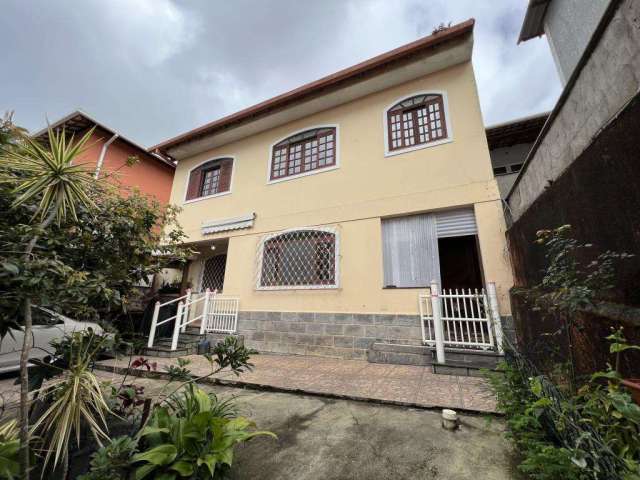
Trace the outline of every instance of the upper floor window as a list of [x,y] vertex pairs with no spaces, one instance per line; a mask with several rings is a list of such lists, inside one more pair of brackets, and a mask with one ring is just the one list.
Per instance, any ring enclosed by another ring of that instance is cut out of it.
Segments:
[[419,94],[398,102],[387,110],[388,148],[389,152],[410,148],[445,139],[448,137],[443,96],[439,94]]
[[230,190],[232,170],[233,170],[233,158],[221,158],[208,161],[196,167],[190,171],[189,176],[186,196],[185,200],[189,201],[200,198],[208,197],[227,192]]
[[298,175],[336,165],[336,127],[324,127],[305,131],[289,137],[273,146],[270,176],[270,181],[291,176]]
[[337,284],[337,250],[336,232],[331,229],[316,230],[312,229],[289,231],[267,237],[261,244],[259,253],[258,284],[258,289],[301,288],[335,288]]
[[518,163],[514,164],[501,166],[497,166],[493,167],[494,176],[495,175],[503,175],[520,172],[519,171],[521,170],[523,164],[522,163]]

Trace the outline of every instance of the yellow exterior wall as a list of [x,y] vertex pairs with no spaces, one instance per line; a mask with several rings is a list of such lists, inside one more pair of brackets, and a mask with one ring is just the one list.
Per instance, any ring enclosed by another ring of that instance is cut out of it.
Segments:
[[[493,176],[471,63],[467,62],[456,66],[223,146],[178,162],[170,202],[184,207],[179,220],[192,242],[229,237],[229,242],[224,294],[240,295],[242,311],[269,311],[381,313],[417,313],[417,289],[383,289],[381,217],[421,212],[467,205],[475,208],[481,254],[486,280],[497,283],[502,314],[509,314],[507,291],[512,284],[504,237],[505,228],[498,189]],[[340,236],[340,290],[305,290],[255,291],[256,250],[263,234],[292,228],[319,225],[337,226]],[[387,107],[403,97],[426,91],[445,91],[448,108],[451,142],[397,155],[385,157],[383,114]],[[268,170],[272,144],[294,132],[323,125],[338,125],[338,169],[268,184]],[[235,161],[230,194],[183,205],[188,171],[203,161],[219,156],[233,156]],[[201,223],[252,213],[257,213],[253,228],[202,236]]]

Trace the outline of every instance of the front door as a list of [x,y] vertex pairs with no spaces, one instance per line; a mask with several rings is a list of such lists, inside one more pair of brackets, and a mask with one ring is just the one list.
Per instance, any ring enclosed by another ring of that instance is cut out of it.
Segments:
[[200,285],[201,293],[208,289],[212,291],[223,292],[227,255],[225,254],[219,254],[211,257],[205,260]]

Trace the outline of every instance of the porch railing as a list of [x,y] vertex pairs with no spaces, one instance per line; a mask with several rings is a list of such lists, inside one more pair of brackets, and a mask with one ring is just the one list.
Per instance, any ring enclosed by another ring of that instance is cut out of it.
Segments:
[[[216,291],[211,292],[208,288],[204,294],[193,294],[190,290],[183,296],[164,303],[156,302],[148,340],[148,348],[152,348],[155,340],[157,328],[165,323],[174,322],[174,326],[171,340],[171,350],[177,350],[179,334],[186,330],[187,325],[200,321],[200,335],[206,332],[227,333],[234,334],[237,330],[237,322],[240,298],[236,297],[229,297],[218,295]],[[159,322],[158,318],[162,307],[166,307],[178,301],[176,314]]]
[[423,341],[426,345],[435,345],[437,358],[439,363],[444,363],[444,347],[476,349],[481,350],[495,350],[502,353],[502,331],[497,299],[495,283],[488,283],[487,290],[453,289],[440,291],[438,284],[433,282],[428,293],[419,295],[419,308]]

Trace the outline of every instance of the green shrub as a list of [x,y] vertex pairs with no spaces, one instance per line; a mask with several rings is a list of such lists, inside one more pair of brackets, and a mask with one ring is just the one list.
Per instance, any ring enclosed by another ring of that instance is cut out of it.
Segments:
[[77,480],[121,480],[127,478],[127,474],[131,461],[131,457],[137,452],[137,440],[127,436],[124,436],[113,439],[110,443],[93,454],[90,464],[90,469],[89,473],[79,476]]
[[0,478],[11,479],[18,478],[20,473],[20,467],[18,457],[19,448],[20,444],[18,436],[17,422],[14,419],[0,426]]
[[512,364],[504,362],[498,367],[498,372],[487,373],[490,384],[497,396],[499,409],[506,414],[508,430],[507,434],[514,442],[523,459],[519,466],[520,470],[536,480],[554,480],[609,479],[608,473],[600,468],[599,463],[606,456],[610,459],[616,459],[621,471],[618,473],[626,480],[640,480],[640,407],[633,403],[630,395],[620,386],[619,377],[615,371],[599,372],[574,396],[564,399],[544,391],[542,384],[549,381],[541,377],[528,377],[526,372]]
[[234,417],[230,404],[220,403],[215,396],[208,395],[190,383],[186,390],[167,406],[158,407],[154,410],[146,427],[139,433],[140,443],[143,447],[140,452],[132,457],[135,468],[134,476],[138,480],[145,478],[162,478],[168,480],[175,480],[180,478],[201,479],[209,478],[216,479],[224,478],[233,461],[233,452],[235,445],[260,435],[276,436],[270,432],[253,430],[254,423],[244,417]]

